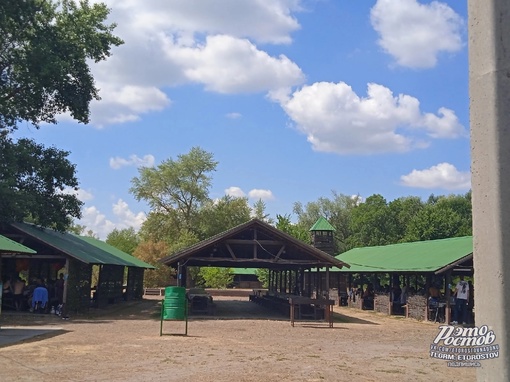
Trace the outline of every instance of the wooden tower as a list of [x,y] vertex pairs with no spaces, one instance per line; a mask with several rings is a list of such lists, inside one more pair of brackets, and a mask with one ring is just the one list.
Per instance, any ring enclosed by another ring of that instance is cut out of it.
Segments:
[[314,225],[310,228],[312,243],[313,246],[333,256],[337,255],[336,251],[336,247],[334,239],[334,235],[335,229],[324,217],[320,217]]

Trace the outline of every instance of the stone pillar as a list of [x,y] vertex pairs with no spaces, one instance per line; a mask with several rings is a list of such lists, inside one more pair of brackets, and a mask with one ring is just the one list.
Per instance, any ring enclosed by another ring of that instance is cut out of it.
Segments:
[[506,0],[469,0],[469,55],[471,154],[474,252],[475,284],[475,302],[476,326],[487,325],[496,335],[496,342],[500,347],[500,358],[483,361],[477,371],[478,381],[510,381],[510,360],[508,328],[510,324],[510,295],[508,287],[510,280],[510,2]]

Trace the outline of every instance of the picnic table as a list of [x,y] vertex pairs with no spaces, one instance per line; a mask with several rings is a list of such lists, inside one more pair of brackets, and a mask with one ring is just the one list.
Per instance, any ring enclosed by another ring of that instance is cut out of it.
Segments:
[[323,298],[311,298],[299,296],[293,296],[288,299],[290,306],[290,322],[293,327],[296,319],[296,312],[298,321],[303,318],[322,319],[328,322],[328,327],[333,327],[333,307],[335,304],[334,300]]

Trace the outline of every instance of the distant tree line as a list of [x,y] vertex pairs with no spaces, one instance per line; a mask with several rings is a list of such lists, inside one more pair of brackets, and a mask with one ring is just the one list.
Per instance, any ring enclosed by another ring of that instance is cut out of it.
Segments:
[[[265,213],[265,203],[261,200],[250,206],[247,198],[226,196],[217,200],[212,200],[209,195],[209,189],[212,183],[212,174],[216,169],[217,163],[212,154],[196,146],[189,153],[164,161],[156,167],[144,167],[139,169],[139,175],[132,180],[131,191],[135,197],[148,203],[151,209],[139,233],[131,229],[114,231],[108,235],[107,242],[157,267],[157,269],[146,272],[146,286],[163,286],[174,276],[171,269],[159,263],[159,259],[245,222],[256,217],[306,243],[311,241],[309,229],[321,217],[325,217],[335,229],[335,240],[338,254],[355,247],[383,245],[405,242],[446,238],[471,235],[471,192],[464,195],[430,196],[425,202],[417,197],[402,197],[388,203],[382,195],[372,195],[365,200],[333,192],[330,198],[324,197],[304,205],[296,201],[293,210],[297,220],[293,222],[290,215],[277,215],[275,221]],[[191,268],[190,273],[195,285],[220,288],[229,286],[232,282],[233,269]],[[264,279],[267,272],[258,271],[259,278]]]

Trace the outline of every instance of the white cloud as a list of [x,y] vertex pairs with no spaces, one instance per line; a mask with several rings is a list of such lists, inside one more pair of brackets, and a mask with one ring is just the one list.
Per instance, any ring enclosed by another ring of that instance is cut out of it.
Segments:
[[146,219],[145,213],[141,212],[135,213],[130,210],[127,203],[120,198],[115,205],[114,203],[112,210],[117,219],[118,219],[117,228],[121,229],[133,227],[137,231],[140,229],[143,223]]
[[238,119],[242,117],[242,114],[235,112],[230,112],[232,113],[227,113],[226,116],[228,119]]
[[236,197],[245,197],[246,195],[242,189],[238,187],[234,186],[225,189],[225,194],[229,196]]
[[260,50],[248,40],[225,35],[207,36],[205,45],[197,45],[193,47],[176,46],[171,40],[167,39],[166,53],[170,60],[180,65],[186,78],[191,81],[203,84],[207,90],[223,93],[237,93],[260,92],[296,85],[304,82],[304,75],[298,66],[283,55],[275,58]]
[[225,194],[230,196],[237,197],[243,197],[248,196],[249,199],[256,200],[262,199],[263,200],[274,200],[274,196],[272,191],[263,189],[253,189],[249,191],[247,195],[241,188],[234,186],[225,189]]
[[146,113],[153,111],[159,111],[170,105],[171,101],[162,91],[154,87],[148,87],[131,85],[119,86],[111,84],[99,84],[101,100],[91,102],[91,123],[100,128],[106,125],[111,124],[130,122],[138,120],[140,115]]
[[217,0],[213,2],[169,0],[150,4],[132,0],[107,0],[107,5],[113,10],[109,18],[118,24],[115,33],[124,40],[125,44],[112,50],[113,54],[108,60],[92,66],[94,76],[100,89],[101,102],[92,102],[91,123],[97,127],[139,120],[143,113],[158,111],[168,107],[171,102],[161,88],[194,83],[202,84],[208,90],[222,93],[255,92],[275,91],[279,86],[293,86],[303,82],[304,76],[299,67],[283,55],[273,57],[256,47],[255,43],[286,44],[292,42],[291,33],[300,28],[293,14],[301,10],[300,0],[277,0],[269,2],[262,0]]
[[67,194],[76,195],[76,196],[80,201],[84,202],[92,200],[94,197],[92,193],[86,190],[80,188],[77,190],[75,190],[71,188],[66,188],[63,192]]
[[77,223],[85,226],[85,233],[90,230],[96,234],[100,239],[105,240],[108,234],[112,232],[115,229],[119,229],[134,228],[137,232],[146,219],[146,215],[142,212],[135,213],[130,210],[128,204],[121,199],[119,199],[116,203],[112,205],[112,211],[115,217],[114,221],[109,219],[94,206],[86,207],[82,209],[82,217]]
[[265,201],[268,200],[274,200],[274,196],[272,192],[273,191],[261,189],[252,189],[248,194],[249,198],[257,200],[261,199]]
[[435,1],[428,4],[421,4],[415,0],[379,0],[371,10],[371,24],[380,36],[378,42],[384,51],[394,57],[398,65],[414,68],[426,68],[435,67],[440,52],[455,53],[462,49],[463,45],[461,33],[464,26],[462,18],[451,8],[447,4]]
[[102,214],[95,206],[87,207],[82,209],[82,217],[78,222],[78,224],[86,226],[85,231],[86,234],[89,230],[95,233],[100,239],[104,240],[111,231],[115,228],[115,224],[111,221],[106,218],[106,215]]
[[119,169],[126,166],[147,167],[153,167],[155,162],[154,156],[149,154],[142,157],[144,158],[140,158],[136,154],[130,155],[128,159],[117,157],[110,158],[109,164],[112,169]]
[[431,189],[444,189],[448,190],[467,189],[471,188],[471,175],[469,171],[465,172],[461,172],[456,169],[456,167],[448,163],[441,163],[428,169],[420,170],[414,170],[409,174],[401,176],[401,184],[405,186],[418,188]]
[[464,127],[460,124],[454,112],[443,107],[439,110],[438,115],[421,112],[419,100],[409,95],[401,94],[394,96],[390,89],[378,84],[369,83],[366,97],[362,98],[355,93],[351,87],[343,82],[337,83],[321,82],[306,86],[293,93],[290,98],[282,103],[282,107],[296,125],[297,129],[306,135],[314,150],[342,154],[367,154],[397,152],[404,152],[417,148],[423,148],[429,145],[429,138],[456,138],[460,136],[466,136]]
[[132,34],[153,35],[161,31],[170,32],[179,32],[181,39],[185,41],[188,36],[195,34],[227,34],[242,38],[249,38],[261,43],[286,44],[291,42],[290,34],[300,28],[299,24],[291,13],[301,11],[300,0],[273,0],[269,2],[265,0],[217,0],[213,1],[193,0],[169,0],[151,3],[150,8],[143,2],[133,0],[105,0],[112,9],[112,18],[116,20],[123,31]]

